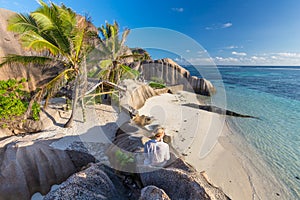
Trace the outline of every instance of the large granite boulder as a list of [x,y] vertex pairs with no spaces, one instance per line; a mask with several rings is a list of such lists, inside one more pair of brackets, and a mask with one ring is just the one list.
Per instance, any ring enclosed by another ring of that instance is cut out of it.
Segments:
[[137,187],[133,188],[130,188],[124,177],[119,174],[115,174],[114,170],[100,163],[95,163],[97,164],[92,164],[86,169],[73,175],[69,178],[56,189],[47,194],[44,198],[44,200],[62,200],[60,199],[69,200],[81,200],[85,199],[94,200],[100,200],[104,199],[117,200],[138,199],[140,195],[140,191]]
[[199,78],[195,76],[191,76],[189,71],[179,65],[171,59],[166,58],[164,59],[154,60],[150,60],[138,62],[131,63],[131,67],[139,71],[144,79],[149,81],[154,78],[158,78],[163,80],[168,85],[183,85],[185,90],[194,92],[198,94],[210,96],[216,91],[215,87],[213,86],[211,82],[203,78]]
[[140,196],[139,200],[171,200],[165,192],[161,189],[155,186],[148,186],[144,188],[141,191],[141,198]]
[[192,200],[196,199],[223,200],[227,200],[229,199],[220,189],[213,186],[198,172],[189,172],[175,168],[170,167],[166,168],[147,169],[141,168],[139,169],[143,171],[140,175],[141,180],[144,186],[153,185],[165,191],[168,196],[172,199]]
[[141,82],[129,79],[125,79],[124,81],[120,83],[120,86],[126,89],[126,90],[120,93],[120,103],[123,107],[132,108],[136,110],[142,107],[147,99],[149,98],[157,95],[156,91],[152,88],[146,84]]
[[[12,79],[10,78],[17,79],[25,78],[29,81],[24,84],[26,90],[32,91],[46,83],[52,77],[56,76],[60,68],[54,67],[50,65],[42,67],[39,65],[31,65],[25,66],[18,64],[12,65],[6,65],[0,68],[0,80]],[[29,50],[24,50],[21,46],[18,40],[18,35],[14,33],[7,30],[7,20],[16,13],[2,8],[0,8],[0,36],[1,34],[0,41],[0,62],[2,62],[2,58],[10,54],[27,55],[31,55],[34,53]]]
[[92,165],[85,170],[74,174],[70,177],[55,190],[47,194],[44,198],[44,200],[58,200],[62,199],[66,200],[83,199],[91,199],[89,200],[96,199],[102,200],[109,199],[123,199],[118,192],[115,186],[112,181],[106,173],[97,165]]
[[85,153],[73,151],[66,151],[55,149],[50,146],[51,141],[42,141],[14,142],[10,142],[0,149],[0,174],[1,172],[0,181],[0,200],[18,199],[23,200],[30,199],[34,193],[39,192],[42,194],[47,194],[50,190],[51,186],[55,184],[59,184],[67,179],[69,176],[78,171],[84,166],[91,162],[95,161],[94,157]]

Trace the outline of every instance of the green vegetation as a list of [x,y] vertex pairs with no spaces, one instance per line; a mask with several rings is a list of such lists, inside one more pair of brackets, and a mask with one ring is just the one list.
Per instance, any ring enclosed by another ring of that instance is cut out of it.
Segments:
[[20,63],[25,65],[30,64],[36,64],[43,65],[50,64],[63,69],[52,80],[43,86],[39,92],[47,96],[45,105],[47,105],[49,98],[53,96],[61,86],[65,84],[69,81],[75,79],[75,90],[73,100],[72,114],[65,127],[71,126],[73,119],[76,106],[79,96],[79,86],[78,86],[83,79],[81,77],[85,70],[82,70],[85,57],[92,49],[94,39],[98,37],[96,32],[92,30],[90,21],[84,17],[77,17],[75,12],[63,5],[59,6],[53,3],[47,4],[41,0],[39,0],[40,7],[29,14],[17,14],[8,20],[8,30],[20,34],[20,40],[22,45],[25,49],[29,49],[36,52],[36,55],[31,56],[19,55],[9,55],[5,57],[0,65]]
[[149,86],[153,88],[158,89],[165,88],[166,86],[167,85],[155,82],[149,82]]
[[[139,72],[130,68],[126,63],[132,62],[134,58],[142,57],[138,53],[132,54],[129,48],[124,44],[130,30],[125,30],[120,38],[118,23],[108,24],[97,29],[102,34],[102,39],[93,25],[88,18],[77,15],[74,11],[62,4],[58,5],[52,2],[48,4],[42,0],[38,0],[40,6],[34,11],[27,14],[17,13],[8,20],[8,30],[18,34],[20,42],[23,48],[31,51],[30,56],[11,54],[3,57],[0,66],[7,65],[21,64],[25,66],[32,64],[36,67],[53,66],[53,69],[57,70],[57,75],[48,82],[43,85],[36,91],[32,91],[34,98],[37,102],[27,99],[27,102],[21,98],[21,102],[16,102],[17,111],[6,110],[2,112],[7,112],[5,116],[9,113],[13,116],[21,116],[27,109],[31,110],[32,118],[38,121],[38,114],[40,111],[39,102],[45,98],[45,108],[50,100],[59,90],[63,86],[71,82],[74,83],[72,99],[72,113],[65,127],[70,127],[73,121],[75,110],[79,100],[82,101],[80,105],[84,108],[84,89],[87,85],[87,77],[97,78],[105,82],[111,82],[117,84],[122,80],[126,78],[138,78]],[[115,88],[104,88],[108,90],[100,92],[113,91]],[[89,72],[87,69],[88,64],[91,69]]]
[[139,48],[133,48],[131,49],[133,56],[134,54],[134,60],[135,62],[140,61],[142,61],[151,60],[151,56],[150,55],[146,50]]
[[166,86],[163,79],[156,77],[151,77],[151,81],[149,82],[149,86],[153,88],[158,89],[165,88]]
[[[26,119],[25,115],[29,108],[29,104],[31,97],[29,92],[23,90],[23,83],[27,81],[24,79],[19,80],[10,79],[6,81],[2,80],[0,82],[0,123],[1,127],[10,127],[19,122],[21,122]],[[40,106],[37,102],[34,102],[30,112],[28,112],[32,114],[28,118],[31,118],[36,121],[39,120]]]
[[125,64],[128,60],[133,58],[135,56],[132,54],[127,55],[130,50],[124,43],[130,31],[127,28],[122,35],[120,39],[119,34],[120,36],[119,30],[119,26],[116,21],[112,24],[106,23],[106,25],[98,28],[102,36],[101,42],[97,48],[99,52],[101,60],[99,64],[101,70],[97,75],[103,80],[118,84],[122,79],[130,78],[133,79],[139,77],[139,72],[131,68]]
[[124,167],[134,163],[134,157],[131,155],[129,155],[124,152],[122,152],[119,148],[115,153],[116,158],[120,167]]

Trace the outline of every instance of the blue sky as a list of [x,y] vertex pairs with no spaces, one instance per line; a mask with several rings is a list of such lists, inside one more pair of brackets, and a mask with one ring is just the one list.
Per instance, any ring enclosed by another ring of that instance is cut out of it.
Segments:
[[[115,19],[121,27],[131,29],[134,36],[134,30],[149,27],[161,28],[164,32],[161,36],[167,40],[167,38],[173,38],[173,41],[164,50],[170,51],[176,48],[181,48],[181,51],[175,52],[172,58],[179,62],[183,59],[188,61],[193,64],[201,64],[210,57],[211,61],[217,64],[242,65],[300,65],[300,0],[282,0],[278,1],[272,0],[177,0],[168,1],[164,0],[151,0],[146,1],[134,0],[123,1],[115,0],[54,0],[52,1],[59,4],[62,2],[67,6],[71,8],[78,13],[83,15],[88,14],[96,26],[100,26],[107,21],[112,23]],[[1,7],[17,12],[30,12],[39,6],[35,0],[0,0]],[[193,45],[177,45],[181,42],[175,39],[180,37],[168,37],[170,33],[176,35],[184,36],[189,41],[193,41],[200,45],[198,49],[193,48]],[[131,37],[127,44],[132,47],[141,45],[138,40]],[[152,52],[155,58],[168,56],[162,51]],[[159,33],[157,37],[152,39],[159,40]],[[145,40],[151,40],[151,38],[143,38]],[[204,52],[206,56],[200,56]]]

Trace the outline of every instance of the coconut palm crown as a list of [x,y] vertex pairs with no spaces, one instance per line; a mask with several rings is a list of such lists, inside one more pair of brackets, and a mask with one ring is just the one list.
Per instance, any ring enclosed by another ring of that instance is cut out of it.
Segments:
[[115,21],[112,25],[106,22],[105,26],[103,25],[98,28],[102,36],[101,41],[94,50],[100,59],[99,66],[101,67],[93,74],[103,80],[118,84],[122,79],[129,78],[136,78],[139,74],[139,72],[130,68],[127,63],[133,62],[133,58],[134,56],[129,48],[125,44],[126,39],[130,31],[129,29],[125,29],[121,37],[120,36],[119,25]]

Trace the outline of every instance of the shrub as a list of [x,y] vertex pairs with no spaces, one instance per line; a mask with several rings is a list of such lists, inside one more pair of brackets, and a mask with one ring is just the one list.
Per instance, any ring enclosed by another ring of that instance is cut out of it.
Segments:
[[149,82],[149,86],[153,88],[158,89],[165,88],[166,87],[165,84],[154,82]]
[[[31,97],[30,93],[24,90],[23,89],[23,83],[27,81],[24,79],[18,80],[14,79],[10,79],[5,81],[3,80],[0,81],[0,123],[1,127],[9,127],[10,125],[8,124],[16,123],[24,120],[24,115],[28,108]],[[30,117],[35,120],[39,120],[40,105],[36,102],[34,102],[32,107],[31,110],[31,115]]]

